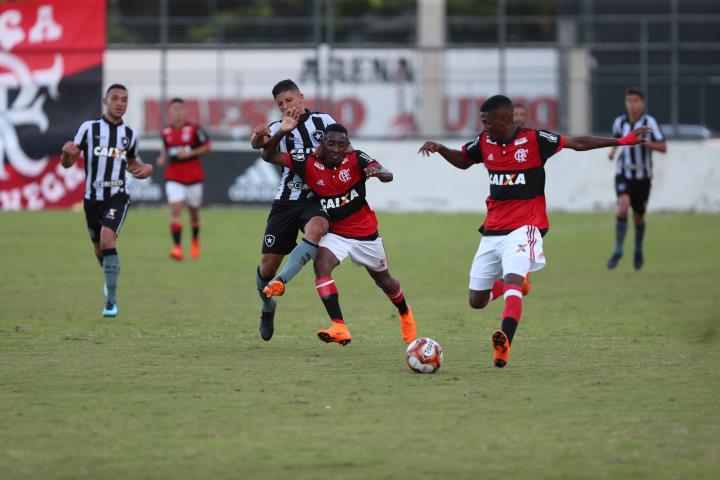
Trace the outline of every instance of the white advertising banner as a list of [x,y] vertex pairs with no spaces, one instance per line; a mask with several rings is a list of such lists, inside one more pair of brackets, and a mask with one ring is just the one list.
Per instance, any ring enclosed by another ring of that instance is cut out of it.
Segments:
[[[288,77],[296,81],[304,93],[308,108],[330,112],[340,123],[345,124],[356,137],[400,138],[415,134],[418,126],[417,116],[422,101],[418,79],[420,55],[415,49],[310,49],[198,50],[170,50],[167,55],[167,97],[184,97],[192,118],[216,135],[244,138],[255,124],[273,122],[279,115],[271,94],[272,85]],[[479,128],[479,107],[485,99],[499,91],[498,64],[499,58],[497,49],[451,49],[445,51],[445,110],[441,112],[448,134],[472,135]],[[555,49],[508,49],[506,57],[507,91],[514,101],[527,106],[533,126],[553,129],[557,127],[558,55]],[[126,84],[130,91],[130,103],[126,120],[147,134],[158,132],[161,121],[161,55],[159,50],[107,50],[105,57],[105,84],[117,82]]]
[[[372,180],[367,183],[368,199],[372,207],[384,211],[409,212],[431,211],[442,212],[486,212],[485,200],[489,192],[489,181],[487,172],[481,164],[464,171],[453,167],[437,154],[426,159],[416,153],[422,141],[383,142],[359,141],[353,144],[375,158],[394,173],[395,180],[387,185]],[[648,208],[649,212],[669,211],[720,212],[720,161],[720,143],[711,141],[670,141],[667,155],[654,154],[655,172]],[[564,150],[547,161],[546,167],[547,177],[545,191],[548,209],[552,211],[580,212],[611,211],[615,210],[614,164],[607,159],[609,148],[585,152]],[[451,140],[442,142],[450,148],[461,148],[461,141]]]

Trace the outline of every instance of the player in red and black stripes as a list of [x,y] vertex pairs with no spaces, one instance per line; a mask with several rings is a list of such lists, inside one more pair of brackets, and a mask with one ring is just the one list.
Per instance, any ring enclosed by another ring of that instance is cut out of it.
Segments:
[[200,253],[199,235],[200,227],[200,216],[199,211],[202,204],[204,173],[199,156],[209,153],[211,148],[209,137],[201,127],[186,120],[185,100],[178,98],[171,99],[169,110],[171,123],[162,129],[163,148],[156,162],[160,168],[168,164],[165,173],[167,198],[171,211],[170,229],[174,245],[170,253],[170,257],[180,262],[185,257],[181,246],[182,220],[181,216],[184,204],[187,204],[190,215],[192,231],[191,256],[194,260]]
[[639,144],[650,130],[646,127],[636,129],[621,138],[606,138],[587,136],[570,138],[547,131],[517,127],[513,121],[513,106],[510,99],[500,94],[488,99],[481,108],[481,117],[484,124],[484,131],[460,150],[451,149],[432,141],[425,142],[418,151],[427,157],[433,153],[438,153],[456,168],[467,169],[478,163],[483,163],[488,171],[490,182],[490,194],[486,201],[487,216],[480,230],[483,236],[473,261],[470,274],[469,301],[472,308],[482,309],[491,301],[503,295],[505,303],[500,329],[493,331],[494,365],[501,368],[508,362],[511,343],[521,317],[523,296],[530,292],[527,277],[530,272],[543,268],[546,262],[543,250],[543,236],[549,229],[544,192],[545,182],[544,164],[550,157],[564,148],[581,151],[599,148]]
[[[317,290],[332,322],[331,328],[318,331],[318,337],[327,343],[336,342],[345,345],[350,342],[351,337],[339,305],[339,295],[331,272],[348,256],[357,264],[365,267],[368,273],[398,309],[403,340],[409,344],[416,338],[416,326],[412,312],[406,301],[399,281],[390,275],[386,253],[378,228],[377,218],[367,203],[365,181],[376,176],[383,183],[392,181],[394,175],[362,151],[355,150],[348,152],[349,142],[347,130],[342,125],[332,124],[326,127],[324,139],[315,155],[307,156],[277,152],[277,146],[283,136],[295,128],[297,121],[297,112],[284,117],[278,130],[263,148],[263,159],[274,164],[287,167],[302,178],[315,194],[330,218],[330,231],[321,239],[314,263]],[[289,278],[273,280],[264,291],[271,295],[282,295]]]

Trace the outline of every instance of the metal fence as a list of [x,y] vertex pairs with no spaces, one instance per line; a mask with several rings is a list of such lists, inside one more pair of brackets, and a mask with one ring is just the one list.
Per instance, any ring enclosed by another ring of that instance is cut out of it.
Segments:
[[[689,131],[700,135],[720,132],[720,112],[710,106],[720,104],[720,11],[716,14],[533,16],[515,15],[470,16],[448,16],[445,20],[446,48],[452,50],[497,49],[498,61],[481,66],[487,74],[497,78],[497,86],[491,94],[526,81],[533,74],[507,66],[505,52],[510,49],[555,49],[559,56],[557,78],[546,81],[557,81],[558,128],[566,130],[571,116],[565,109],[570,108],[564,100],[575,82],[589,82],[590,128],[596,132],[607,132],[613,117],[623,111],[623,90],[629,85],[638,85],[647,92],[649,109],[664,124],[671,125],[674,132]],[[135,48],[169,51],[186,48],[211,50],[284,49],[314,49],[317,53],[318,70],[323,76],[318,82],[324,84],[328,102],[335,102],[332,70],[333,52],[351,48],[394,49],[416,49],[418,34],[415,14],[384,18],[370,17],[343,18],[332,15],[316,15],[305,17],[244,18],[228,17],[199,18],[191,17],[110,17],[108,23],[108,43],[111,50]],[[588,51],[592,60],[589,79],[573,77],[564,59],[568,51]],[[455,72],[456,78],[447,77],[442,81],[452,84],[472,81]],[[270,84],[282,71],[268,72],[267,77],[256,81]],[[167,84],[173,80],[157,78],[151,80]],[[215,74],[220,79],[227,73],[218,70]]]

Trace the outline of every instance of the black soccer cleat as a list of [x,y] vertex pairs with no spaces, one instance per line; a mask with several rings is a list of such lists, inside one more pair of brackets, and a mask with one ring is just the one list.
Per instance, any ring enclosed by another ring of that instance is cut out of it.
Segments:
[[616,267],[622,257],[622,254],[618,253],[613,253],[613,254],[610,258],[607,263],[607,268],[612,270]]
[[643,254],[642,252],[635,252],[634,257],[633,265],[634,265],[635,270],[639,270],[643,267],[644,263],[644,259]]
[[275,314],[276,306],[275,302],[273,300],[274,307],[272,311],[268,312],[262,311],[260,318],[259,329],[260,335],[263,340],[268,341],[272,338],[274,331],[274,318]]

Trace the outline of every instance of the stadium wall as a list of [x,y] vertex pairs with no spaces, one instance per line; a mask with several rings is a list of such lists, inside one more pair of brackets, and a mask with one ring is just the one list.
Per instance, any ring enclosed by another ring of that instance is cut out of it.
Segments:
[[[484,201],[489,191],[488,175],[481,165],[464,171],[454,168],[437,155],[425,158],[416,154],[421,141],[397,142],[359,142],[356,147],[375,157],[395,174],[395,182],[386,185],[375,182],[368,182],[368,194],[372,205],[379,210],[409,212],[426,211],[449,212],[481,212],[485,210]],[[669,141],[667,154],[654,154],[655,175],[649,205],[649,212],[671,211],[676,212],[720,212],[720,141]],[[615,163],[608,160],[609,148],[586,152],[562,151],[547,162],[546,193],[548,208],[553,211],[581,212],[610,211],[615,209],[614,177]],[[460,148],[461,144],[458,140],[449,140],[442,143],[452,148]]]
[[[454,168],[437,155],[427,158],[416,154],[422,141],[358,141],[353,145],[374,157],[394,173],[396,179],[387,185],[371,180],[367,186],[370,204],[379,211],[400,212],[485,212],[484,202],[489,190],[488,176],[481,164],[465,171]],[[649,212],[720,212],[720,162],[720,141],[669,141],[667,155],[654,154],[655,174],[649,206]],[[609,212],[615,209],[614,178],[615,164],[607,159],[608,149],[586,152],[562,151],[547,162],[546,193],[548,208],[553,211],[582,212]],[[256,152],[249,150],[247,142],[216,142],[214,152],[204,159],[206,174],[206,203],[211,204],[236,205],[268,203],[272,201],[280,178],[278,170],[261,160]],[[133,201],[143,203],[163,203],[162,172],[157,169],[151,180],[133,182],[130,186]],[[145,161],[154,162],[160,145],[157,140],[141,142],[141,154]],[[449,147],[460,148],[461,143],[458,139],[439,140]]]

